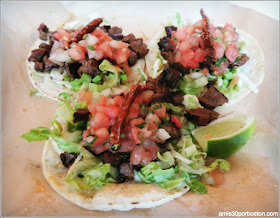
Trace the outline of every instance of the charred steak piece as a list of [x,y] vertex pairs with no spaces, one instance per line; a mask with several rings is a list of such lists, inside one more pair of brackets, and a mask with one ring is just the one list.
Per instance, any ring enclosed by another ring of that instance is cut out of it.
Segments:
[[146,44],[143,43],[143,39],[135,39],[137,40],[133,41],[129,44],[129,48],[137,54],[137,58],[139,59],[143,57],[148,53],[149,49],[148,49]]
[[231,64],[232,67],[235,67],[244,65],[249,59],[249,58],[246,54],[242,54],[239,60],[238,61]]
[[65,66],[64,67],[67,73],[73,81],[76,78],[80,78],[79,73],[78,75],[78,70],[81,66],[81,64],[77,62],[72,62],[74,63],[65,63]]
[[43,57],[48,51],[48,50],[44,48],[40,48],[38,49],[32,50],[31,53],[30,58],[29,56],[28,61],[31,61],[29,62],[33,61],[33,62],[37,61],[41,61],[41,60]]
[[102,162],[104,163],[108,163],[112,165],[113,167],[117,167],[118,166],[122,163],[123,159],[123,155],[119,153],[112,153],[108,151],[105,151],[103,157]]
[[52,44],[41,43],[39,46],[39,48],[43,48],[47,50],[49,53],[51,51],[52,45]]
[[35,65],[34,68],[36,71],[43,72],[44,68],[44,63],[37,61],[35,61]]
[[133,167],[131,163],[124,162],[120,165],[119,169],[119,173],[120,171],[121,176],[127,179],[132,179],[134,178]]
[[46,54],[43,58],[44,68],[44,72],[50,72],[51,70],[52,69],[58,67],[58,65],[49,60],[49,58]]
[[169,51],[173,52],[176,47],[176,44],[174,43],[173,42],[169,37],[164,37],[162,38],[161,38],[158,44],[160,51],[162,51],[169,52]]
[[130,43],[136,40],[136,36],[135,38],[134,34],[130,34],[128,35],[123,37],[122,40],[123,42]]
[[213,120],[217,119],[219,115],[220,114],[216,112],[206,108],[198,108],[196,109],[186,110],[187,112],[187,116],[186,114],[187,119],[193,123],[198,126],[204,126],[211,122]]
[[104,31],[102,32],[108,33],[108,32],[111,28],[111,26],[109,25],[105,25],[98,27],[102,30]]
[[114,39],[117,40],[121,40],[123,37],[122,30],[123,29],[116,26],[113,27],[108,30],[108,35]]
[[166,85],[172,88],[174,88],[179,80],[179,78],[180,78],[182,74],[178,71],[174,69],[169,67],[165,67],[163,71],[163,72],[165,75],[164,80]]
[[71,153],[65,152],[60,154],[60,158],[62,162],[63,165],[67,168],[71,166],[74,162],[77,157],[77,154],[75,153]]
[[171,38],[172,34],[172,31],[176,31],[177,29],[177,27],[171,26],[167,26],[169,27],[165,27],[165,32],[166,30],[167,37]]
[[133,51],[132,50],[128,59],[128,62],[129,66],[133,66],[137,61],[137,54]]
[[228,101],[227,97],[225,96],[213,86],[211,86],[204,94],[201,98],[200,96],[199,99],[200,104],[206,108],[213,109],[224,104],[225,103],[229,102]]
[[90,60],[87,60],[83,62],[81,67],[79,67],[78,72],[79,76],[82,76],[83,73],[85,73],[93,76],[94,78],[97,74],[98,75],[102,73],[99,69],[99,62],[93,59],[88,59]]
[[179,91],[171,93],[172,103],[177,106],[181,104],[184,99],[184,93],[183,93]]
[[42,40],[47,41],[48,39],[49,30],[47,26],[43,23],[42,22],[38,28],[39,34],[39,38]]
[[90,113],[88,109],[78,109],[74,112],[73,117],[74,118],[73,121],[75,123],[81,121],[88,121],[89,119]]

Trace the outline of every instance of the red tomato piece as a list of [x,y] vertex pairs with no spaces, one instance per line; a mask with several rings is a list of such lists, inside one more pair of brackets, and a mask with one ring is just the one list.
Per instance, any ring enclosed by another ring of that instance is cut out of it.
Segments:
[[130,55],[131,51],[127,48],[120,48],[122,49],[118,49],[114,51],[114,57],[117,63],[117,64],[121,64],[127,62],[128,59]]
[[217,59],[222,58],[224,55],[225,49],[224,45],[218,42],[219,41],[214,41],[214,45],[216,56]]
[[133,103],[131,106],[130,111],[129,109],[129,114],[132,113],[133,114],[137,114],[137,116],[140,112],[140,107],[138,103]]
[[66,30],[62,29],[59,29],[57,33],[54,34],[54,37],[58,39],[60,43],[60,47],[67,48],[69,48],[69,43],[71,39],[71,37],[70,32],[69,34]]
[[99,128],[101,129],[96,129],[94,132],[97,137],[100,138],[98,137],[103,138],[104,138],[108,139],[109,137],[109,133],[107,128]]
[[105,106],[103,107],[103,111],[109,118],[114,119],[117,117],[120,112],[121,108],[120,110],[120,107],[113,105],[109,105],[111,106]]
[[107,103],[109,103],[107,98],[103,95],[102,95],[99,100],[99,105],[101,106],[105,106],[109,104]]
[[68,50],[67,49],[67,54],[71,56],[75,61],[76,59],[76,61],[85,59],[85,53],[82,47],[80,46],[76,46],[74,47],[73,47]]
[[142,95],[143,102],[149,104],[152,100],[152,96],[154,95],[154,91],[149,90],[142,92],[141,96]]
[[139,95],[135,98],[134,103],[142,104],[143,102],[143,96],[141,95]]
[[177,127],[181,128],[182,126],[182,124],[179,119],[176,115],[171,115],[171,121],[174,122]]
[[[163,105],[161,105],[161,108],[155,109],[152,107],[152,109],[157,116],[163,118],[165,117],[166,113],[166,107]],[[159,106],[160,108],[160,104],[154,104],[155,106]]]
[[92,96],[91,92],[82,90],[80,91],[79,92],[78,102],[87,102],[85,103],[89,106],[91,104],[92,100]]
[[183,53],[187,51],[192,48],[193,45],[190,43],[189,39],[186,38],[185,40],[180,43],[179,50],[182,54]]
[[97,109],[95,108],[99,105],[96,101],[96,103],[90,104],[88,107],[88,109],[91,114],[91,116],[95,116],[96,112],[97,114]]
[[209,73],[209,69],[205,67],[204,67],[202,71],[203,75],[205,76]]
[[134,126],[131,128],[132,138],[135,142],[136,144],[140,144],[141,142],[141,140],[139,138],[139,133],[138,135],[139,131],[139,128]]
[[102,128],[108,128],[110,125],[110,119],[105,113],[101,112],[97,112],[95,116],[90,122],[90,127],[95,128],[93,129]]
[[112,105],[114,105],[120,107],[122,106],[124,102],[124,98],[121,96],[116,96],[113,98]]
[[144,147],[140,146],[137,146],[132,150],[130,158],[130,162],[134,165],[137,165],[141,163],[142,157],[145,151]]
[[206,55],[206,53],[203,49],[199,48],[198,47],[195,51],[195,55],[194,60],[197,62],[203,62]]
[[186,28],[182,27],[178,27],[176,32],[175,35],[176,38],[178,42],[182,42],[183,41],[187,38],[188,34],[188,32]]
[[151,123],[149,124],[148,125],[148,130],[149,130],[153,133],[150,135],[155,136],[158,129],[158,125],[155,123]]
[[210,171],[209,174],[213,179],[214,180],[216,185],[221,185],[225,182],[224,175],[223,173],[217,170],[212,170],[214,171]]
[[109,44],[108,42],[104,42],[104,43],[99,46],[99,47],[103,52],[104,59],[105,58],[109,58],[107,57],[111,58],[113,57],[113,53],[112,49]]
[[98,29],[94,30],[91,34],[97,37],[99,40],[97,44],[98,45],[102,44],[103,42],[112,41],[112,38],[107,34],[103,31],[101,30],[96,30]]
[[236,43],[231,43],[227,46],[226,50],[225,55],[228,60],[233,63],[237,58],[239,53],[237,48],[236,47]]
[[136,118],[138,119],[134,119],[130,121],[130,122],[131,127],[135,127],[133,126],[138,125],[144,123],[144,120],[141,118]]

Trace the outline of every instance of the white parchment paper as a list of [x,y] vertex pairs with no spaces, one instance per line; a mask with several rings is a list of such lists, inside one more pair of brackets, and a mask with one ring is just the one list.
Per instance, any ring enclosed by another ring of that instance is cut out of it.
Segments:
[[[279,22],[252,10],[239,7],[223,2],[105,2],[3,2],[2,7],[2,23],[1,27],[2,37],[2,144],[2,215],[7,216],[152,216],[218,216],[219,211],[278,211],[278,145],[279,141],[278,134],[279,109],[278,105],[279,91],[278,83],[279,79]],[[265,79],[257,95],[252,93],[237,104],[227,108],[221,108],[223,113],[234,111],[254,115],[258,121],[255,133],[251,140],[240,152],[229,159],[232,168],[231,172],[225,175],[226,183],[219,187],[208,187],[209,193],[205,195],[201,195],[191,192],[167,204],[154,208],[143,210],[139,209],[126,212],[113,211],[109,212],[87,211],[72,204],[60,196],[50,188],[43,176],[41,169],[41,154],[45,142],[28,143],[18,137],[32,128],[40,126],[48,126],[59,103],[48,99],[34,96],[30,97],[27,93],[32,87],[25,70],[24,62],[29,49],[38,37],[37,27],[43,22],[53,29],[74,14],[79,19],[101,16],[121,27],[128,32],[132,32],[137,35],[144,34],[147,39],[151,39],[157,33],[167,24],[170,17],[174,17],[176,12],[180,12],[183,19],[187,22],[194,22],[200,19],[199,8],[204,9],[210,20],[216,23],[232,23],[235,27],[245,30],[258,40],[265,54]]]

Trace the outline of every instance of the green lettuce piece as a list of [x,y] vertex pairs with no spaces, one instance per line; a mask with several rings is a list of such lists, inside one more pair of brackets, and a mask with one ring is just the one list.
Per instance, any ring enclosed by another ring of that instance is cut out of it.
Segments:
[[149,183],[155,183],[166,189],[172,189],[176,187],[181,184],[184,180],[184,178],[178,176],[175,172],[175,168],[165,169],[161,169],[159,165],[155,162],[150,162],[147,166],[143,167],[138,173],[138,175],[144,182]]
[[31,129],[30,132],[27,133],[22,135],[21,138],[22,138],[30,142],[37,141],[43,141],[47,140],[51,137],[57,144],[59,148],[65,152],[74,153],[80,153],[81,151],[81,145],[79,145],[79,144],[67,141],[60,136],[54,133],[58,133],[58,131],[55,127],[53,131],[45,127],[39,127],[37,128]]
[[100,92],[106,89],[107,87],[105,83],[101,84],[103,85],[99,84],[90,83],[89,86],[89,91],[92,92]]
[[198,178],[194,178],[189,180],[191,181],[189,182],[187,182],[187,184],[192,190],[202,194],[207,194],[208,192],[206,185],[202,182],[197,179]]
[[[76,79],[70,82],[71,87],[72,85],[72,90],[75,91],[79,91],[81,88],[84,82],[85,83],[90,83],[91,81],[91,76],[87,74],[83,73],[85,74],[82,74],[81,78],[79,79],[76,78]],[[84,86],[86,86],[85,84]]]
[[204,76],[192,81],[189,78],[185,77],[180,78],[179,82],[178,83],[178,89],[184,93],[185,94],[195,95],[199,95],[203,93],[204,91],[204,87],[208,84],[208,80],[206,76]]
[[194,95],[186,94],[188,95],[184,95],[184,99],[182,103],[188,110],[193,109],[195,109],[199,107],[200,106],[198,98]]
[[178,106],[176,106],[171,103],[159,103],[165,106],[167,110],[170,110],[176,114],[183,116],[186,112],[185,110]]
[[180,26],[184,26],[183,21],[182,23],[181,17],[179,12],[177,12],[176,15],[177,26],[179,27]]
[[99,65],[99,69],[103,72],[110,72],[114,74],[114,76],[115,77],[111,78],[105,76],[104,80],[108,87],[112,87],[118,84],[119,84],[120,80],[120,74],[124,74],[122,70],[118,67],[113,65],[107,60],[103,60],[101,64]]
[[157,162],[157,163],[160,167],[162,169],[166,169],[171,167],[175,165],[175,160],[171,153],[167,151],[168,152],[163,153],[163,155],[161,155],[158,151],[157,156],[158,157],[160,161]]

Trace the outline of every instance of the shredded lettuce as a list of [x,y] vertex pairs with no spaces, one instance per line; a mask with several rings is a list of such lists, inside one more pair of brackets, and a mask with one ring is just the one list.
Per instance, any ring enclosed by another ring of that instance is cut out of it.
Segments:
[[208,80],[206,76],[203,76],[193,81],[187,77],[185,76],[181,78],[180,79],[178,83],[178,87],[177,88],[185,94],[195,95],[199,95],[203,93],[204,91],[204,87],[208,84]]
[[184,95],[184,99],[182,103],[188,110],[193,109],[195,109],[199,107],[200,106],[198,98],[194,95],[186,94],[188,95]]
[[180,13],[178,12],[177,11],[176,16],[177,26],[179,27],[180,26],[184,26],[184,24],[181,19]]

